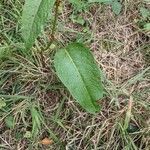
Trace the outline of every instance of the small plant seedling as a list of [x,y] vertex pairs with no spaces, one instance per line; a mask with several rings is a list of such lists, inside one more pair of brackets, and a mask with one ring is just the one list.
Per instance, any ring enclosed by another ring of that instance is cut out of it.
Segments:
[[[66,48],[58,49],[54,58],[54,66],[56,70],[56,73],[63,84],[67,87],[71,94],[84,109],[88,112],[94,114],[100,111],[100,106],[96,102],[103,97],[103,91],[101,79],[101,74],[99,69],[89,49],[84,46],[83,43],[72,43],[65,47]],[[47,45],[45,50],[49,49],[55,40],[54,36],[56,29],[56,24],[58,17],[59,6],[61,2],[60,0],[25,0],[25,4],[23,9],[22,22],[22,34],[27,52],[33,45],[36,39],[41,32],[44,25],[53,9],[54,7],[54,20],[52,26],[51,41]],[[33,121],[33,125],[35,121],[40,129],[40,124],[34,114],[37,112],[33,108],[32,113],[32,118],[36,118]],[[77,1],[69,1],[78,8],[82,2],[82,7],[85,3],[79,0]],[[83,24],[83,20],[78,20],[79,23]],[[35,127],[33,130],[34,131],[37,130]]]
[[150,31],[150,25],[149,21],[150,15],[150,10],[144,7],[140,7],[139,11],[142,18],[139,20],[139,25],[146,31]]

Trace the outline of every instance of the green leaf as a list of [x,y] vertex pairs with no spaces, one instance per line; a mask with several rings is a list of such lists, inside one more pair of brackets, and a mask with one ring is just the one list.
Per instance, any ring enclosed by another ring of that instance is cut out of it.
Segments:
[[0,59],[4,59],[10,57],[8,56],[12,56],[11,55],[13,51],[14,50],[7,48],[9,47],[0,47]]
[[122,8],[122,4],[119,2],[117,1],[119,0],[114,0],[111,5],[112,5],[112,9],[115,14],[118,15],[120,14]]
[[7,116],[5,119],[5,123],[8,128],[13,129],[15,124],[15,121],[13,116],[11,115]]
[[89,3],[100,2],[98,3],[103,3],[112,2],[114,0],[88,0]]
[[146,23],[144,26],[144,29],[148,31],[150,31],[150,23]]
[[68,0],[70,4],[71,3],[74,7],[74,9],[80,12],[81,11],[85,9],[86,7],[86,3],[81,0]]
[[140,10],[140,12],[143,18],[145,19],[150,16],[150,11],[147,9],[143,7],[141,7]]
[[6,106],[6,104],[3,98],[0,98],[0,109],[1,109]]
[[26,134],[25,132],[24,137],[29,139],[30,138],[32,137],[32,133],[30,131],[26,131]]
[[25,42],[25,45],[27,49],[31,48],[34,43],[35,40],[40,33],[43,27],[43,26],[47,20],[49,16],[49,12],[50,14],[52,11],[53,6],[55,2],[55,0],[25,0],[25,4],[23,9],[22,20],[22,36]]
[[69,2],[70,3],[78,7],[79,7],[84,3],[80,0],[68,0]]
[[89,49],[78,43],[73,43],[63,49],[60,50],[59,49],[54,58],[54,65],[58,76],[63,83],[68,89],[72,95],[84,109],[91,113],[95,113],[99,111],[101,109],[100,108],[96,101],[103,97],[103,90],[101,80],[101,74],[99,69],[95,62],[95,61]]
[[144,0],[144,2],[148,3],[149,4],[150,4],[150,0]]
[[71,15],[71,17],[70,17],[73,22],[73,23],[77,23],[81,25],[84,25],[85,21],[83,17],[81,16]]
[[107,4],[110,4],[114,13],[117,15],[119,15],[121,11],[122,7],[122,4],[117,0],[88,0],[89,3],[94,3],[95,2]]
[[42,125],[41,119],[42,121],[40,114],[37,109],[36,109],[34,105],[31,107],[32,124],[32,133],[33,137],[36,137],[38,133],[41,128],[41,123]]

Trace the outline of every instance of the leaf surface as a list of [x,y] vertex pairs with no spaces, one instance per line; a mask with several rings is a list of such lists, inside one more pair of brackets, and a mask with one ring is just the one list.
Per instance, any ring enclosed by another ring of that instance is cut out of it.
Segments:
[[6,117],[5,120],[6,127],[11,128],[9,129],[13,129],[15,125],[15,120],[13,116],[11,115],[10,115]]
[[25,0],[25,4],[23,9],[22,20],[22,36],[25,42],[25,45],[27,49],[31,48],[34,43],[35,40],[40,33],[43,27],[43,26],[47,20],[49,16],[49,15],[52,11],[53,5],[54,7],[55,0]]
[[118,15],[120,14],[122,8],[122,4],[117,0],[114,0],[112,3],[112,9],[115,14]]
[[104,2],[108,3],[106,2],[112,2],[114,0],[88,0],[89,3],[99,2],[100,3],[106,3]]
[[150,31],[150,23],[146,23],[144,26],[144,28],[146,31]]
[[101,80],[101,74],[99,69],[95,62],[95,61],[89,49],[78,43],[72,43],[64,49],[60,49],[56,54],[54,60],[54,65],[58,76],[63,83],[68,89],[72,95],[84,109],[91,113],[95,113],[99,111],[101,109],[100,108],[96,101],[103,97],[103,90]]
[[150,11],[147,9],[143,7],[141,7],[140,10],[140,12],[143,18],[145,19],[149,17],[150,15]]

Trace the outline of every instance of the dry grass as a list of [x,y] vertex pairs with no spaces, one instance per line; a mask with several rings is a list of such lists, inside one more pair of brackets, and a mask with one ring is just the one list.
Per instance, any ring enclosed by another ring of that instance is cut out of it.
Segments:
[[[139,6],[144,5],[141,0],[131,1],[123,2],[124,8],[122,12],[119,16],[115,16],[112,12],[109,6],[93,4],[90,8],[76,15],[82,15],[86,23],[85,27],[71,21],[69,17],[73,11],[72,7],[65,1],[62,5],[63,10],[60,14],[57,34],[56,37],[63,45],[71,41],[82,41],[91,48],[97,62],[102,69],[104,74],[103,81],[106,92],[106,96],[99,102],[102,106],[101,112],[94,116],[87,113],[82,110],[58,80],[50,66],[54,63],[49,57],[49,52],[44,52],[44,61],[46,65],[44,69],[42,63],[41,56],[37,53],[36,49],[40,49],[42,44],[46,42],[47,36],[49,33],[49,26],[47,26],[44,37],[40,39],[33,50],[31,59],[26,59],[23,53],[15,47],[19,52],[14,53],[11,58],[7,59],[0,64],[0,87],[0,94],[4,94],[10,108],[5,112],[0,112],[0,143],[0,149],[13,150],[25,150],[29,149],[38,150],[64,149],[69,150],[140,150],[146,150],[150,149],[150,101],[150,68],[147,59],[145,59],[145,48],[149,54],[149,47],[150,37],[149,33],[140,29],[136,20],[140,19]],[[26,132],[31,130],[32,124],[30,108],[34,104],[44,119],[41,121],[42,127],[37,135],[34,139],[25,137]],[[1,31],[10,37],[9,33],[15,29],[18,24],[14,18],[7,20],[7,14],[2,27],[1,25]],[[10,114],[15,115],[15,127],[12,129],[8,129],[5,124],[3,118]],[[51,145],[43,146],[37,142],[46,137],[53,138],[55,142]],[[1,46],[6,46],[10,48],[14,44],[14,39],[19,43],[21,39],[13,38],[9,40],[13,42],[7,45],[7,41],[2,37],[2,41]],[[14,94],[26,96],[23,98],[9,98],[5,95],[15,95]],[[13,8],[12,3],[8,4]],[[19,4],[17,9],[21,9]],[[2,16],[6,16],[3,12]],[[17,35],[21,34],[17,31]],[[13,26],[13,21],[15,22]]]

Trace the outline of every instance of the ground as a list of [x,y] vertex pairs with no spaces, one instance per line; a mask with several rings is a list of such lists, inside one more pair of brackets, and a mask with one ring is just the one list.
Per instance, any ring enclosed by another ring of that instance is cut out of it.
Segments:
[[59,80],[56,75],[53,65],[53,57],[55,52],[59,46],[54,42],[49,49],[41,54],[41,49],[47,45],[51,32],[51,26],[53,18],[48,21],[42,33],[30,51],[26,54],[21,33],[21,16],[24,0],[1,0],[0,5],[0,103],[0,150],[64,150],[62,149],[70,150],[149,150],[150,148],[150,60],[150,31],[144,29],[144,24],[149,22],[150,18],[143,18],[139,8],[143,7],[149,10],[150,6],[149,1],[137,0],[121,1],[122,7],[121,13],[117,15],[113,12],[111,6],[97,3],[90,3],[85,2],[80,5],[72,4],[67,1],[63,1],[59,8],[59,18],[55,38],[64,46],[73,41],[82,42],[89,47],[102,71],[102,81],[106,93],[102,99],[98,101],[102,108],[98,114],[94,115],[89,114],[82,109]]

